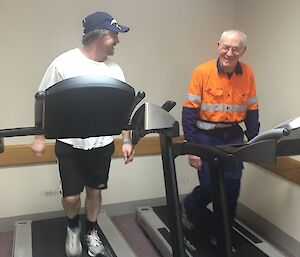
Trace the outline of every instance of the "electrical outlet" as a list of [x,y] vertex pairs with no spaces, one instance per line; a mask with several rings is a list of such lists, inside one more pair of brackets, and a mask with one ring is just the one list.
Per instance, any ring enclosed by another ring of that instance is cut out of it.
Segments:
[[41,192],[42,197],[43,196],[50,197],[55,197],[61,195],[60,191],[56,190],[45,190]]

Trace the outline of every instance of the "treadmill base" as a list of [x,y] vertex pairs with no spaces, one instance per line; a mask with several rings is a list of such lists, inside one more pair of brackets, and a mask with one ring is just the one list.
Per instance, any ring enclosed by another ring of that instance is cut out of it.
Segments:
[[[66,232],[65,223],[65,217],[58,218],[36,221],[32,221],[28,220],[24,221],[19,221],[15,223],[15,228],[13,248],[13,257],[65,257],[64,245]],[[115,257],[120,256],[137,257],[134,253],[119,231],[102,209],[97,219],[97,221],[101,229],[99,235],[106,248],[107,253],[107,257]],[[83,237],[81,235],[81,239],[83,246],[83,251],[81,257],[88,257],[87,251]],[[81,222],[84,222],[83,217],[81,217]]]
[[[169,242],[170,235],[167,218],[168,215],[166,206],[161,206],[159,207],[141,207],[137,208],[137,213],[136,213],[138,222],[153,242],[161,252],[162,256],[167,257],[172,257],[172,249]],[[267,257],[265,256],[274,257],[286,257],[284,255],[265,240],[240,222],[236,220],[234,226],[234,232],[233,236],[234,246],[237,252],[232,255],[234,256],[239,257]],[[199,240],[195,240],[194,234],[190,233],[189,234],[185,233],[184,238],[186,257],[196,256],[207,257],[218,256],[218,252],[216,248],[210,244],[199,242]]]

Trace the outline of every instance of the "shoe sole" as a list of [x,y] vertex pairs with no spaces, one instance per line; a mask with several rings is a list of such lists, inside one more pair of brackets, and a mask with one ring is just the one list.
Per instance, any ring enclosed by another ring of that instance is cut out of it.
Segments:
[[99,256],[100,257],[101,256],[105,256],[105,254],[100,254],[102,253],[97,254],[93,254],[89,249],[88,251],[88,255],[92,257]]
[[89,249],[88,251],[88,255],[92,257],[96,256],[96,254],[93,254]]

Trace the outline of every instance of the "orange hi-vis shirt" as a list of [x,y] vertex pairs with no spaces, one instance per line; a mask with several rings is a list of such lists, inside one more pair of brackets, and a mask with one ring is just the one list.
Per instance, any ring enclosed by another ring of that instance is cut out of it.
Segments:
[[219,72],[217,66],[217,60],[213,60],[198,66],[193,72],[191,81],[188,87],[186,100],[184,102],[184,107],[199,109],[199,121],[218,123],[238,123],[245,120],[247,110],[258,110],[258,103],[256,95],[256,87],[253,73],[250,67],[246,63],[239,62],[241,69],[241,74],[233,72],[230,78],[228,76],[225,72]]

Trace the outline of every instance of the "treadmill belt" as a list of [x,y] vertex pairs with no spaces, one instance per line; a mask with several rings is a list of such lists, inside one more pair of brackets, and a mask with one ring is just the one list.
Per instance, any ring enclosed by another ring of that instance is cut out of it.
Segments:
[[[184,239],[186,247],[193,257],[194,256],[209,257],[218,256],[217,248],[210,244],[209,243],[208,239],[198,233],[194,231],[188,232],[184,231],[184,235],[185,239]],[[252,244],[246,239],[241,235],[234,230],[233,233],[233,243],[236,253],[232,256],[239,257],[267,257],[267,255],[265,254]],[[167,207],[165,206],[160,206],[158,207],[154,207],[153,210],[160,218],[166,225],[168,227],[169,227]],[[260,240],[248,231],[247,232],[247,236],[251,235],[250,239],[256,242],[261,242]],[[161,233],[169,242],[168,238],[170,238],[166,234],[167,231]],[[194,251],[191,251],[189,245],[193,246],[198,250]],[[233,225],[238,227],[236,228],[240,231],[241,226],[237,223]],[[245,228],[240,232],[244,232]]]
[[[201,239],[196,245],[196,240],[193,239],[196,237],[192,237],[189,235],[184,235],[185,255],[185,257],[196,256],[206,257],[207,256],[217,256],[218,253],[216,248],[206,243],[206,245]],[[171,237],[169,231],[165,228],[163,228],[157,229],[166,240],[169,244],[170,246],[171,244]]]
[[[56,218],[37,221],[32,221],[32,239],[33,243],[32,248],[33,257],[66,257],[65,250],[66,223],[66,217],[60,218]],[[116,256],[106,238],[100,229],[99,234],[101,240],[105,246],[107,253],[107,257],[116,257]],[[83,248],[81,257],[88,257],[86,246],[84,238],[83,233],[81,233],[81,240]],[[85,217],[81,216],[82,232],[84,229],[84,218]]]

